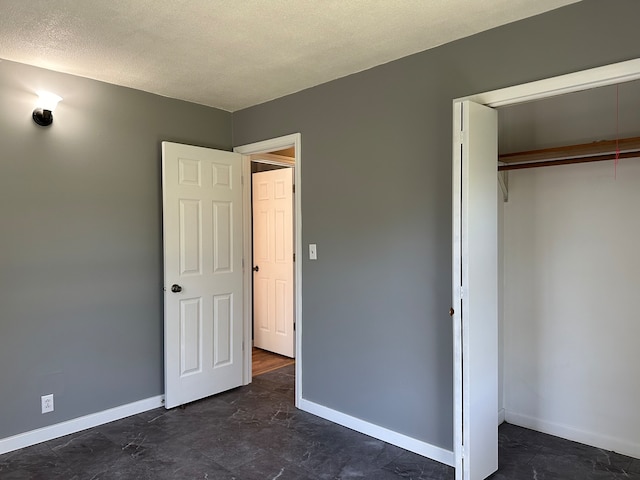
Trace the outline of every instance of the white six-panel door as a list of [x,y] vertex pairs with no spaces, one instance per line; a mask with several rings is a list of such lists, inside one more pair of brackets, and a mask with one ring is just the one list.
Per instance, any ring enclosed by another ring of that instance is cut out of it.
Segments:
[[165,371],[165,407],[171,408],[242,385],[242,351],[243,339],[242,316],[242,214],[241,155],[233,153],[167,142],[162,142],[163,176],[164,295]]
[[454,449],[456,465],[456,480],[483,480],[498,469],[498,349],[497,210],[497,112],[491,108],[468,101],[454,103],[453,182],[453,310],[454,360]]
[[253,196],[253,206],[254,324],[254,346],[293,358],[295,351],[294,317],[293,236],[293,168],[282,168],[274,170],[252,174]]

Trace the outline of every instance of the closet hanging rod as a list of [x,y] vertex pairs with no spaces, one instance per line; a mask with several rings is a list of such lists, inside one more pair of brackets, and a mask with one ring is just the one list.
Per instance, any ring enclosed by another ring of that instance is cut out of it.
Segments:
[[498,167],[498,171],[538,167],[611,160],[616,158],[616,148],[620,151],[618,158],[632,158],[640,156],[640,137],[633,137],[624,139],[600,141],[584,144],[565,146],[529,151],[505,154],[499,155],[499,160],[502,164]]

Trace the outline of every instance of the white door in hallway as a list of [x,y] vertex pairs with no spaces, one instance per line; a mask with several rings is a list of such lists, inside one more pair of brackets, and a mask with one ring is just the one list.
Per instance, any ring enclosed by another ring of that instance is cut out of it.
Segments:
[[497,214],[498,189],[497,184],[497,112],[491,108],[468,101],[454,104],[453,187],[453,290],[454,376],[454,448],[456,467],[456,480],[483,480],[498,469],[498,300],[497,237],[498,233]]
[[164,272],[165,408],[171,408],[242,385],[242,355],[243,337],[242,314],[242,214],[241,155],[234,153],[162,141]]
[[274,170],[252,174],[253,196],[253,226],[254,310],[254,346],[290,357],[295,356],[294,307],[293,294],[294,290],[293,231],[293,168],[283,168]]

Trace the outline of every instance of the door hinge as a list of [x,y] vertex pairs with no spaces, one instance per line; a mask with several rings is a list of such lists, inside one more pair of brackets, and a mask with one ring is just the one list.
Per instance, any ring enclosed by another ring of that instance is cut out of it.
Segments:
[[295,184],[292,184],[292,192],[295,193]]
[[463,298],[464,294],[464,290],[462,286],[459,286],[459,297],[462,298]]
[[293,325],[293,330],[296,331],[296,322],[294,322]]
[[296,255],[297,254],[293,253],[293,262],[297,261],[296,260]]
[[243,339],[242,344],[242,350],[244,353],[245,347],[245,343]]
[[244,185],[244,176],[241,176],[241,185]]

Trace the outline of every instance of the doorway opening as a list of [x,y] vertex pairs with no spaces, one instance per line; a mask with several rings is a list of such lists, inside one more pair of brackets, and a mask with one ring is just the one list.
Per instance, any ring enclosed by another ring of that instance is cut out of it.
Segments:
[[250,155],[251,168],[252,236],[252,267],[254,273],[252,277],[252,377],[260,375],[295,363],[295,320],[293,291],[295,258],[293,250],[294,230],[293,199],[295,194],[295,185],[293,181],[295,169],[295,146],[282,150]]
[[[275,189],[278,197],[284,197],[286,192],[285,184],[277,179],[271,187],[265,186],[268,182],[253,182],[253,175],[271,172],[288,172],[292,186],[289,192],[292,198],[291,205],[291,222],[290,247],[280,249],[276,254],[271,247],[271,254],[280,257],[291,257],[292,267],[292,285],[288,287],[285,282],[271,283],[281,305],[287,305],[291,310],[290,320],[285,320],[289,325],[284,325],[280,317],[280,330],[285,330],[287,326],[292,330],[291,351],[279,352],[285,354],[280,358],[267,355],[274,364],[295,363],[295,404],[298,408],[302,395],[302,328],[302,254],[301,168],[301,135],[297,133],[281,137],[238,147],[233,150],[243,155],[243,205],[244,295],[243,303],[244,319],[244,344],[252,348],[244,348],[244,384],[250,383],[253,377],[253,363],[262,359],[263,355],[254,355],[253,344],[255,336],[254,319],[257,315],[257,308],[269,304],[256,284],[261,281],[266,285],[267,279],[258,280],[257,275],[264,268],[256,262],[258,258],[253,247],[261,245],[254,235],[254,186],[260,186],[264,194],[270,188]],[[286,289],[291,287],[290,302],[284,302]],[[279,213],[279,223],[287,214]],[[270,314],[275,318],[273,307]],[[256,354],[265,353],[257,350]],[[280,245],[286,244],[279,240]],[[279,199],[286,202],[291,200]]]

